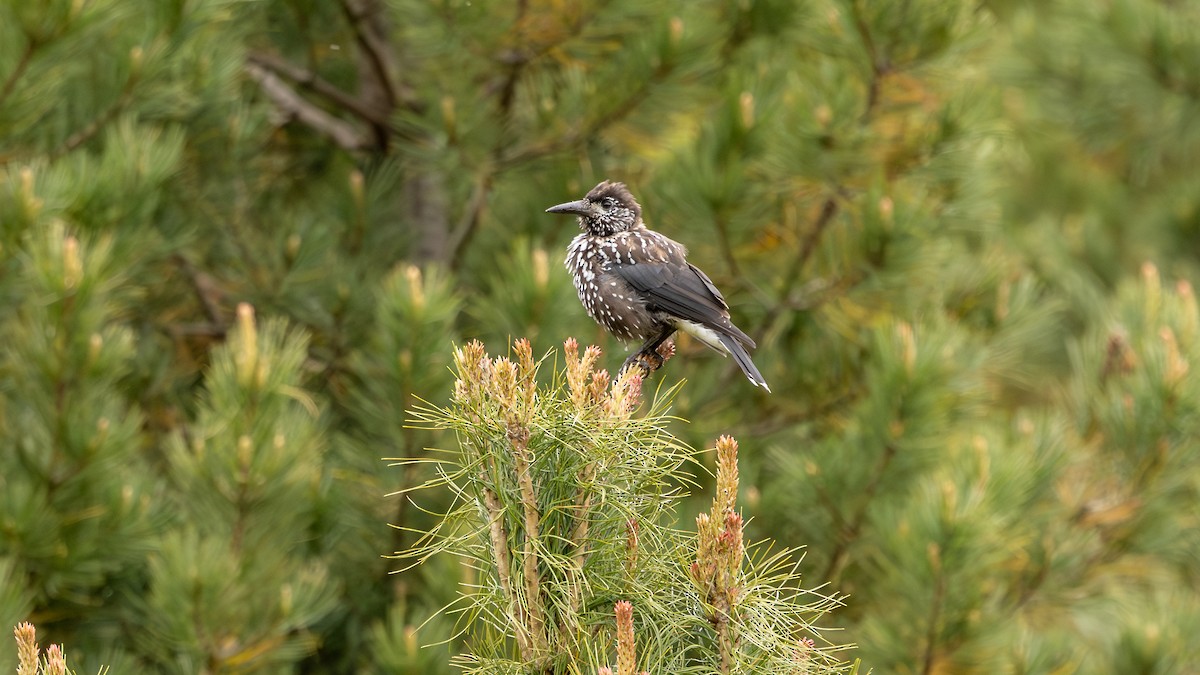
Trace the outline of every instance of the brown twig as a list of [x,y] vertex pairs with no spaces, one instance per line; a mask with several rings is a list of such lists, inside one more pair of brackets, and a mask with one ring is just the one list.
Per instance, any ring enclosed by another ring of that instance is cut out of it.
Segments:
[[95,136],[102,129],[110,123],[132,98],[135,84],[137,80],[136,76],[131,76],[124,86],[120,95],[105,111],[95,118],[87,125],[67,138],[64,142],[52,150],[49,154],[51,160],[58,159],[73,151]]
[[[756,334],[760,340],[767,335],[791,303],[789,296],[805,265],[815,250],[826,227],[836,214],[839,208],[837,198],[846,196],[845,187],[835,184],[834,192],[823,203],[816,221],[802,242],[800,253],[785,272],[777,302],[768,313]],[[891,69],[884,56],[880,54],[863,16],[858,0],[854,0],[850,5],[855,27],[862,41],[870,62],[871,74],[867,92],[867,99],[858,121],[860,126],[868,125],[878,105],[882,79]]]
[[[571,572],[576,582],[583,577],[583,571],[589,552],[587,545],[587,539],[590,527],[590,511],[593,495],[590,485],[595,475],[597,464],[592,461],[580,471],[578,477],[579,486],[574,505],[577,516],[577,522],[570,536],[570,542],[574,549],[572,558],[574,565]],[[582,599],[582,590],[577,583],[572,587],[571,611],[569,616],[565,615],[561,617],[561,621],[573,620],[578,616]]]
[[530,637],[527,631],[522,604],[516,596],[511,579],[512,562],[508,544],[508,535],[504,523],[504,510],[496,493],[491,488],[484,488],[483,495],[485,506],[489,515],[489,537],[496,563],[498,578],[503,594],[515,614],[514,621],[515,636],[523,658],[528,661],[532,659],[533,655],[530,645]]
[[869,28],[862,14],[863,10],[859,5],[859,0],[855,0],[850,5],[855,27],[862,41],[870,62],[871,76],[868,86],[866,107],[861,115],[861,119],[864,123],[871,115],[879,100],[879,94],[882,77],[889,69],[888,63],[875,44]]
[[226,323],[221,311],[218,299],[223,295],[216,282],[208,273],[199,270],[184,256],[178,253],[172,257],[187,277],[194,291],[204,310],[206,316],[212,325],[222,326]]
[[525,587],[525,606],[534,657],[545,653],[545,619],[541,606],[539,559],[537,547],[540,536],[540,515],[530,467],[528,447],[529,431],[523,427],[509,432],[514,454],[514,469],[517,476],[524,519],[523,576]]
[[724,217],[718,213],[714,219],[718,237],[719,248],[727,266],[730,276],[734,279],[738,279],[742,278],[741,272],[732,248],[728,230],[728,223]]
[[756,332],[758,340],[763,340],[792,303],[790,299],[793,288],[799,279],[804,267],[815,251],[823,233],[836,214],[839,208],[836,196],[831,195],[824,202],[816,219],[803,240],[798,254],[785,272],[777,296],[777,300],[762,321],[761,326]]
[[0,104],[3,104],[15,88],[15,86],[29,65],[37,48],[37,44],[30,39],[26,44],[16,65],[0,89]]
[[478,178],[467,206],[458,225],[453,232],[448,250],[449,259],[448,263],[452,269],[457,269],[461,261],[463,251],[481,222],[494,179],[494,169],[486,168]]
[[501,168],[509,168],[539,158],[572,149],[593,138],[597,134],[631,114],[649,94],[653,85],[662,79],[674,69],[664,64],[657,69],[632,92],[619,103],[576,130],[568,132],[556,138],[519,149],[510,154],[498,157],[498,163]]
[[871,477],[863,492],[853,516],[839,532],[838,540],[824,573],[820,578],[833,583],[835,574],[840,574],[840,569],[844,565],[850,544],[856,539],[866,518],[866,514],[869,504],[876,494],[891,463],[897,453],[897,449],[893,443],[887,443]]
[[575,552],[573,557],[578,570],[582,570],[587,559],[588,551],[586,544],[590,523],[589,514],[593,493],[590,485],[595,475],[597,463],[593,462],[585,466],[578,476],[579,487],[575,501],[575,509],[577,513],[577,523],[571,534],[570,540]]
[[409,106],[413,99],[411,93],[398,86],[393,77],[394,66],[390,48],[378,24],[380,12],[384,6],[376,0],[341,0],[340,5],[350,24],[359,45],[365,54],[377,81],[391,106],[401,103]]
[[248,55],[247,61],[267,69],[327,99],[332,103],[361,118],[365,122],[378,126],[389,127],[390,122],[385,115],[367,105],[363,102],[307,69],[296,65],[272,54],[257,52]]
[[[491,153],[492,158],[491,165],[484,169],[473,191],[471,200],[459,226],[455,228],[448,251],[450,258],[448,262],[452,270],[456,269],[461,261],[463,251],[481,224],[484,210],[497,170],[495,166],[503,155],[506,135],[502,133]],[[512,61],[498,94],[497,107],[502,130],[511,121],[516,97],[516,91],[521,72],[533,57],[521,56]],[[525,15],[529,3],[522,1],[517,3],[517,11],[514,25],[519,26]]]
[[934,567],[935,581],[934,591],[932,599],[924,653],[922,671],[923,675],[929,675],[934,672],[934,664],[936,653],[937,635],[938,631],[937,627],[940,617],[944,600],[946,582],[940,567],[940,561],[936,556],[936,549],[931,549],[931,563]]
[[247,73],[258,82],[263,91],[279,109],[318,132],[327,136],[343,149],[353,151],[365,149],[368,145],[362,133],[350,124],[317,107],[302,97],[276,75],[265,68],[254,63],[247,63],[245,67]]

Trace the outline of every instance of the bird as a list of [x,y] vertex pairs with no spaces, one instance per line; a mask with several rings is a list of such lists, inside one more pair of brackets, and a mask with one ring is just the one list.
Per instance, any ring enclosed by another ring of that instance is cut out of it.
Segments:
[[746,350],[756,346],[754,341],[732,322],[727,302],[707,274],[686,260],[687,247],[645,226],[640,205],[624,183],[606,180],[599,183],[581,199],[552,206],[546,213],[576,215],[581,232],[568,246],[565,263],[581,301],[588,314],[609,333],[622,340],[644,340],[641,349],[627,360],[624,368],[641,356],[654,356],[659,346],[679,330],[688,334],[715,351],[733,358],[750,382],[770,392],[768,384]]

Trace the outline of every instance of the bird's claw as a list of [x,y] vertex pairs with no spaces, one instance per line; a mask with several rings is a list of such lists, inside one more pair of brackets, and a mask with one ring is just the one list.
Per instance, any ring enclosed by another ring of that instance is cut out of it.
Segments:
[[674,355],[674,344],[673,340],[668,340],[651,349],[649,345],[644,345],[636,352],[627,358],[620,369],[622,373],[631,366],[637,366],[642,370],[643,378],[662,367],[666,361]]
[[638,351],[627,358],[621,368],[622,373],[627,369],[633,366],[639,367],[642,371],[644,377],[661,367],[664,363],[664,359],[656,353],[644,351]]

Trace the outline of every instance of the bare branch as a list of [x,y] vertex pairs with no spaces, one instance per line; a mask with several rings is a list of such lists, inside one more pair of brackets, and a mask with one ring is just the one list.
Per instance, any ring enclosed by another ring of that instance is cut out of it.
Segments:
[[341,0],[340,4],[355,34],[356,40],[366,56],[366,60],[374,76],[375,82],[384,95],[389,106],[393,107],[401,103],[409,107],[413,106],[414,95],[403,86],[398,86],[394,78],[395,67],[393,51],[388,43],[383,16],[383,4],[377,0]]
[[13,70],[0,88],[0,105],[4,102],[14,89],[16,84],[27,68],[30,63],[36,49],[36,44],[32,41],[28,41],[18,61]]
[[469,203],[463,214],[460,224],[455,228],[448,251],[449,257],[448,262],[452,268],[456,268],[461,258],[462,252],[480,224],[494,177],[492,170],[486,170],[477,181]]
[[360,131],[348,123],[319,108],[305,99],[273,73],[254,63],[247,63],[245,67],[248,74],[258,82],[263,91],[281,111],[330,138],[340,147],[346,150],[353,151],[364,149],[369,145]]
[[823,202],[818,216],[812,227],[803,239],[799,253],[792,261],[784,275],[776,303],[767,314],[757,332],[757,339],[762,340],[770,331],[776,322],[793,303],[790,298],[794,286],[798,281],[804,266],[815,251],[823,233],[838,211],[838,203],[835,196],[830,196]]
[[247,56],[249,62],[267,69],[327,99],[332,103],[359,117],[364,121],[376,125],[386,127],[390,124],[386,114],[381,111],[374,110],[363,102],[307,69],[303,68],[272,54],[256,52]]
[[225,323],[220,306],[220,301],[224,295],[216,281],[212,276],[198,269],[183,254],[177,254],[171,257],[176,262],[187,277],[211,325],[223,327]]
[[50,159],[56,159],[66,155],[78,148],[94,137],[106,126],[111,123],[132,98],[133,86],[133,78],[127,84],[120,97],[115,101],[103,112],[84,127],[71,135],[49,153]]

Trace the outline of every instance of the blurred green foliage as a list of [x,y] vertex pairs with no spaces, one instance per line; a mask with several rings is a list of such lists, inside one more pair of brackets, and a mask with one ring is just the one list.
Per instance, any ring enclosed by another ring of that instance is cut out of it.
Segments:
[[[1150,0],[987,1],[741,0],[522,0],[512,3],[446,0],[0,1],[0,303],[0,552],[0,618],[32,620],[85,673],[106,662],[117,672],[450,672],[450,655],[464,652],[453,614],[433,617],[475,573],[450,558],[398,574],[383,555],[406,548],[452,498],[419,507],[388,494],[426,481],[421,464],[390,469],[380,457],[413,456],[454,439],[406,426],[406,410],[450,398],[452,348],[476,337],[494,346],[527,336],[540,355],[570,337],[604,346],[610,369],[625,356],[584,314],[559,262],[574,228],[542,209],[579,196],[603,177],[629,182],[651,226],[684,243],[729,299],[735,320],[760,343],[755,358],[775,393],[750,388],[729,361],[681,338],[677,356],[645,386],[684,384],[675,399],[676,436],[698,448],[725,432],[742,441],[742,503],[752,539],[806,547],[805,582],[850,595],[833,617],[866,666],[888,673],[1180,672],[1196,661],[1200,545],[1196,367],[1200,208],[1200,5]],[[0,642],[0,664],[16,662],[12,643]]]

